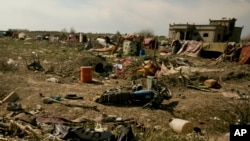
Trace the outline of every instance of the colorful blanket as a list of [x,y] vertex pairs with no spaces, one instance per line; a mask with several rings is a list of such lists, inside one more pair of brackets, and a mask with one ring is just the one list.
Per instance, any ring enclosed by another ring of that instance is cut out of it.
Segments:
[[197,41],[191,40],[193,41],[188,41],[183,44],[181,48],[177,53],[179,55],[185,55],[194,57],[198,57],[200,53],[202,43]]
[[246,45],[248,46],[244,46],[242,47],[239,59],[239,63],[242,64],[246,64],[250,63],[250,45]]

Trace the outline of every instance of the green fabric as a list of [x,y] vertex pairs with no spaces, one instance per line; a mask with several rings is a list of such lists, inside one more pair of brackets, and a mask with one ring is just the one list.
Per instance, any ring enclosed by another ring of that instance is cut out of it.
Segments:
[[222,53],[226,50],[227,46],[227,43],[203,43],[202,46],[202,50],[209,51],[222,52]]

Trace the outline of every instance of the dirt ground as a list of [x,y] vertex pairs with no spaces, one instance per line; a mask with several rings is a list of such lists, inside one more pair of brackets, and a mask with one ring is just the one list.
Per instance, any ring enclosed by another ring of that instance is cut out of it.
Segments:
[[[122,86],[131,86],[132,74],[127,71],[124,78],[120,78],[114,79],[103,76],[94,71],[93,78],[93,82],[89,83],[84,83],[79,80],[81,66],[92,65],[99,63],[110,63],[116,59],[94,57],[83,51],[79,51],[75,48],[79,46],[69,47],[54,47],[51,45],[45,48],[37,47],[39,43],[33,41],[31,45],[26,45],[21,41],[17,44],[7,43],[1,39],[0,49],[0,99],[2,99],[7,95],[13,91],[17,93],[20,99],[18,101],[26,111],[30,111],[40,105],[42,109],[39,115],[55,117],[62,117],[71,120],[81,117],[85,117],[89,119],[95,119],[103,114],[116,115],[122,118],[134,118],[138,123],[143,124],[146,128],[151,129],[155,127],[160,127],[168,132],[172,132],[168,124],[168,120],[173,117],[179,118],[191,121],[195,126],[200,128],[208,140],[224,139],[225,134],[229,132],[229,128],[227,125],[237,122],[240,117],[235,111],[234,107],[229,104],[235,101],[233,97],[237,96],[236,92],[240,93],[249,94],[250,86],[250,65],[240,65],[236,62],[222,61],[217,61],[214,59],[208,59],[174,55],[170,58],[174,60],[181,57],[185,58],[203,68],[210,69],[221,69],[224,71],[199,72],[193,73],[189,80],[194,84],[202,85],[206,79],[213,79],[217,80],[221,87],[208,92],[184,87],[179,81],[178,75],[164,76],[160,78],[165,85],[171,90],[173,97],[169,100],[163,100],[163,109],[144,109],[139,106],[127,105],[123,106],[109,105],[103,105],[95,102],[94,98],[100,95],[103,91]],[[80,100],[76,100],[62,99],[62,102],[74,104],[81,104],[91,106],[96,106],[100,111],[76,107],[70,107],[56,103],[50,104],[44,104],[40,95],[49,96],[61,96],[62,98],[68,94],[76,94],[84,98]],[[30,55],[32,51],[39,52],[41,64],[45,69],[45,71],[34,71],[28,70],[24,62],[24,56]],[[0,116],[4,117],[10,113],[2,103],[1,108]],[[146,78],[141,77],[135,79],[137,83],[141,83],[146,89]],[[56,78],[61,82],[57,83],[45,81],[49,78]],[[14,65],[5,64],[10,58],[14,60]],[[66,59],[60,59],[58,54],[62,54],[67,55]],[[159,138],[160,134],[157,134],[150,138]],[[146,54],[150,54],[150,50],[146,50]]]

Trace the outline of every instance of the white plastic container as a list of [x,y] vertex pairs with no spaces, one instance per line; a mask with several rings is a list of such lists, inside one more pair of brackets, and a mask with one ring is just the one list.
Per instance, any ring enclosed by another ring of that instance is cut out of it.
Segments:
[[174,132],[178,133],[182,133],[186,134],[184,133],[189,133],[193,132],[194,128],[193,124],[189,121],[177,118],[171,118],[169,121],[169,125],[172,129]]
[[155,82],[155,77],[153,76],[147,76],[147,90],[152,90],[152,88]]
[[83,40],[83,36],[81,32],[79,35],[79,41],[81,44]]

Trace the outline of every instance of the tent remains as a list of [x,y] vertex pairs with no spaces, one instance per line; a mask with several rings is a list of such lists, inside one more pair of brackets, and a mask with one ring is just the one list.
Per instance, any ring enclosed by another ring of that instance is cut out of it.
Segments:
[[249,45],[243,46],[241,49],[239,60],[239,63],[242,64],[250,64],[250,43]]
[[182,46],[178,52],[176,53],[179,55],[185,55],[194,57],[198,57],[200,52],[202,43],[197,41],[186,41]]
[[159,45],[155,46],[155,44],[157,44],[157,41],[153,38],[144,38],[143,42],[144,48],[151,49],[153,49]]
[[23,32],[19,32],[21,33],[18,33],[18,39],[23,40],[28,36]]
[[227,48],[227,43],[202,43],[202,48],[201,46],[202,50],[203,51],[211,51],[224,53]]
[[[201,42],[193,40],[189,41],[185,41],[185,42],[177,53],[179,55],[185,55],[194,57],[213,58],[217,58],[221,57],[223,60],[230,59],[230,61],[238,61],[240,52],[242,48],[240,44],[237,44],[233,42],[227,42],[229,43],[223,42],[217,42],[213,43]],[[247,50],[246,48],[245,50]]]

